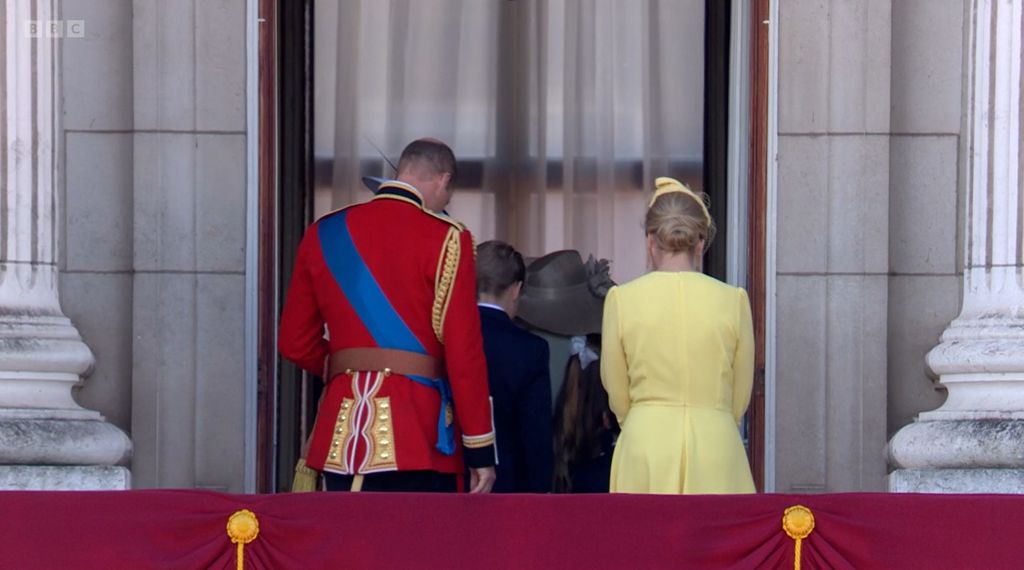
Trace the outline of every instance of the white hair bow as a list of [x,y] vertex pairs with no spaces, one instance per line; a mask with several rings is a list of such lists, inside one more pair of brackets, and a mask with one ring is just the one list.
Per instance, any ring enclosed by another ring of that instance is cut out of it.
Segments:
[[570,355],[574,355],[579,357],[581,366],[581,370],[586,369],[592,363],[598,360],[599,354],[587,345],[586,336],[573,336],[571,340]]

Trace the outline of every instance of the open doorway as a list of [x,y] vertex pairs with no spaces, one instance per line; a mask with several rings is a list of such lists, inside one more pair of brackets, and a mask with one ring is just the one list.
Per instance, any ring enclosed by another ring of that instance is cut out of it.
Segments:
[[[276,190],[263,204],[261,220],[274,238],[273,281],[262,288],[263,328],[276,325],[276,311],[289,280],[294,251],[306,225],[324,212],[370,196],[358,181],[363,175],[393,175],[389,165],[408,141],[427,134],[447,140],[458,154],[460,175],[451,213],[468,225],[478,239],[504,238],[531,256],[566,248],[612,260],[613,277],[621,283],[643,273],[641,221],[647,193],[655,176],[670,175],[708,193],[721,230],[705,261],[705,272],[725,281],[729,257],[746,254],[757,230],[736,232],[725,222],[729,204],[730,103],[738,87],[730,84],[733,3],[744,0],[654,0],[634,3],[515,0],[488,3],[462,0],[297,0],[293,2],[261,1],[273,6],[277,61],[275,66]],[[312,423],[320,382],[273,358],[267,346],[261,347],[259,490],[278,491],[289,488],[295,458]],[[763,451],[763,390],[756,390],[747,427],[755,475],[760,489]],[[747,267],[746,258],[732,262]]]

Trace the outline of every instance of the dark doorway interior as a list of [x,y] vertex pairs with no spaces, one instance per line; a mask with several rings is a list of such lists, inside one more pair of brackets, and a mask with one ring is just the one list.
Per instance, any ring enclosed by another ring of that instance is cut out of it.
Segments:
[[718,234],[706,256],[704,264],[705,272],[720,280],[726,280],[726,263],[728,234],[724,214],[729,209],[727,180],[729,125],[728,109],[729,101],[729,81],[731,1],[706,0],[705,4],[704,129],[704,143],[703,182],[718,220]]
[[[282,306],[290,279],[299,242],[312,215],[313,155],[313,34],[314,0],[288,0],[279,4],[279,27],[281,38],[278,68],[279,80],[278,133],[279,165],[277,214],[278,240],[277,264],[280,278],[277,289],[278,307]],[[319,378],[312,378],[289,362],[279,361],[275,392],[276,399],[276,430],[275,477],[271,490],[279,492],[290,489],[296,461],[301,453],[301,446],[312,427],[313,415],[321,384]]]

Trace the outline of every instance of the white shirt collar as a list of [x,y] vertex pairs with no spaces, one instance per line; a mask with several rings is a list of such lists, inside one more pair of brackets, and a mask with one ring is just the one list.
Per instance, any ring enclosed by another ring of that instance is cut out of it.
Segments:
[[502,312],[507,314],[505,310],[505,309],[500,306],[490,303],[482,302],[478,302],[478,306],[480,307],[484,307],[493,309],[498,310]]

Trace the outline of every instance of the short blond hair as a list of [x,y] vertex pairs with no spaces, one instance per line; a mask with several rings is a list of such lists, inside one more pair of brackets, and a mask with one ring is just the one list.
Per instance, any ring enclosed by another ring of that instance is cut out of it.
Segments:
[[[673,253],[693,250],[703,239],[705,252],[713,241],[716,231],[715,223],[706,212],[707,199],[705,194],[690,191],[687,187],[687,192],[675,191],[663,193],[655,198],[648,209],[645,219],[645,232],[654,238],[655,243],[660,250]],[[703,199],[704,205],[697,201]]]

